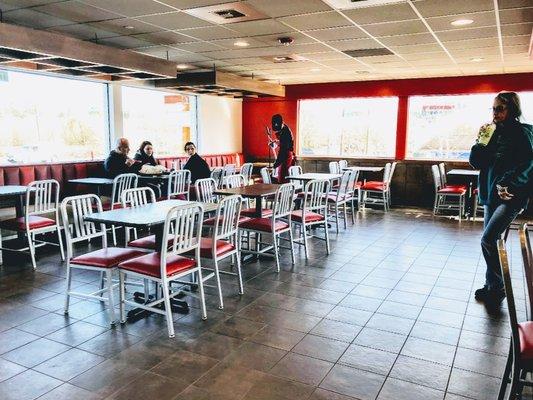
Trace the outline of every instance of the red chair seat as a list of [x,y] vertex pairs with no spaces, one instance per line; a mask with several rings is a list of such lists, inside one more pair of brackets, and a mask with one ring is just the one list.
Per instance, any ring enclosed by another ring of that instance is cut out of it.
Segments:
[[384,191],[385,190],[385,186],[384,182],[376,181],[368,181],[362,185],[361,188],[363,190]]
[[458,187],[446,187],[439,190],[438,191],[439,194],[452,194],[463,195],[466,193],[466,189]]
[[337,196],[337,193],[335,192],[330,192],[327,197],[328,202],[336,202],[337,200],[339,201],[343,201],[346,196],[346,195]]
[[[144,237],[128,242],[127,246],[130,247],[147,249],[158,250],[160,250],[156,248],[156,237],[155,235],[152,235]],[[174,237],[173,235],[169,235],[169,237],[167,241],[167,246],[169,246],[173,243]]]
[[[20,231],[22,232],[26,230],[26,221],[25,217],[19,217],[1,221],[0,226],[8,230],[16,231]],[[28,216],[29,229],[32,230],[52,226],[54,226],[56,223],[53,219],[37,216]]]
[[129,259],[137,257],[146,254],[143,252],[138,250],[112,247],[109,247],[94,251],[75,257],[70,260],[71,264],[85,265],[103,268],[111,268],[116,266],[120,263]]
[[[310,212],[306,212],[305,215],[305,221],[306,223],[310,223],[324,220],[324,216],[318,213]],[[293,221],[300,222],[302,222],[303,218],[302,219],[303,210],[296,210],[291,213],[291,217]]]
[[[251,217],[251,218],[256,217],[256,209],[254,208],[249,208],[241,210],[241,214],[242,216]],[[273,211],[272,209],[262,209],[261,212],[262,217],[268,217],[272,215]]]
[[[102,209],[103,211],[107,211],[111,210],[111,203],[109,202],[107,202],[102,204]],[[123,208],[122,204],[120,203],[115,203],[113,207],[113,209],[119,209]],[[97,209],[97,205],[95,203],[93,206],[93,210],[95,210]]]
[[241,228],[267,232],[272,232],[273,228],[275,232],[289,228],[288,222],[281,221],[277,221],[274,227],[272,227],[272,218],[253,218],[241,224]]
[[467,190],[467,186],[465,185],[449,185],[447,184],[446,183],[445,188],[453,188],[464,189],[465,191]]
[[[214,226],[216,218],[214,217],[213,217],[205,220],[204,220],[203,224],[209,226]],[[244,222],[248,221],[251,218],[244,216],[240,216],[239,219],[238,223],[239,225]]]
[[[161,278],[160,264],[161,260],[159,252],[154,252],[137,257],[120,263],[118,267],[122,270],[134,272],[153,277]],[[196,265],[196,261],[189,258],[177,255],[169,255],[167,258],[167,276],[171,276],[177,273],[185,271],[194,268]]]
[[[170,196],[170,199],[173,200],[182,200],[186,201],[187,199],[186,195],[182,194],[177,194],[179,195],[174,195]],[[156,201],[160,201],[169,200],[167,196],[162,196],[158,198],[157,197]]]
[[524,360],[533,360],[533,322],[529,321],[518,324],[518,329],[520,340],[520,346],[521,358]]
[[[201,257],[206,258],[214,258],[212,249],[213,245],[213,238],[206,238],[202,237],[200,245],[200,253]],[[235,250],[235,247],[230,243],[226,241],[218,240],[216,243],[216,256],[219,257],[231,251]]]

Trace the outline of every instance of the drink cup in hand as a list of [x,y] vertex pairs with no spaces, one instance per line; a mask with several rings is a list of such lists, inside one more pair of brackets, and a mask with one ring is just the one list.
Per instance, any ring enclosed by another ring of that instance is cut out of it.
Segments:
[[496,125],[492,123],[489,123],[482,125],[479,130],[477,141],[477,143],[486,146],[489,142],[496,128]]

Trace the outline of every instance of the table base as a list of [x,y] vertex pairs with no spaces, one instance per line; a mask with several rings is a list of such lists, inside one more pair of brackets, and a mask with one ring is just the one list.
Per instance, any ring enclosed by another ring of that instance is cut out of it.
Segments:
[[[173,298],[170,300],[171,306],[171,310],[178,313],[183,314],[188,314],[190,310],[188,303],[185,301]],[[134,322],[146,317],[152,312],[140,308],[136,308],[131,310],[127,314],[127,322]],[[138,303],[143,304],[149,303],[155,299],[154,295],[149,295],[147,300],[145,300],[145,294],[142,292],[135,292],[133,296],[133,300]],[[164,304],[162,303],[154,307],[164,310]],[[175,297],[183,298],[186,294],[182,292]]]

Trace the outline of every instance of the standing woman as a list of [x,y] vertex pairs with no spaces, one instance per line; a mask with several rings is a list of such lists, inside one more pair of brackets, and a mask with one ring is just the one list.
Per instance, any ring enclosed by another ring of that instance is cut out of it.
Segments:
[[489,305],[497,305],[503,300],[505,296],[497,247],[497,241],[522,209],[526,208],[529,198],[533,193],[533,126],[520,122],[521,112],[520,100],[517,94],[513,92],[501,92],[495,97],[493,107],[493,127],[487,126],[482,127],[476,144],[472,147],[470,155],[470,163],[472,167],[480,170],[479,181],[479,196],[480,202],[484,207],[484,229],[481,241],[481,247],[487,268],[485,286],[475,291],[475,298]]
[[134,160],[140,161],[141,165],[145,165],[146,164],[154,166],[159,165],[158,161],[154,157],[154,152],[152,143],[149,141],[143,141],[141,144],[134,157]]
[[286,177],[288,174],[288,169],[295,164],[294,151],[294,143],[292,133],[288,126],[283,123],[283,117],[279,114],[277,114],[272,117],[272,129],[276,134],[279,140],[279,151],[275,162],[273,166],[274,169],[278,168],[277,175],[278,184],[287,182]]

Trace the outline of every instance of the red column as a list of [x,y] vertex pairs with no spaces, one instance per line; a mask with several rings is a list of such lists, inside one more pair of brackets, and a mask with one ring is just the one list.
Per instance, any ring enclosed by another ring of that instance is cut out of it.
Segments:
[[399,101],[397,119],[396,145],[396,149],[395,156],[396,160],[401,160],[405,159],[406,152],[407,138],[408,107],[408,96],[400,96]]

